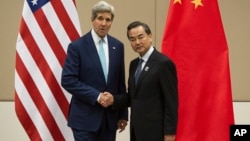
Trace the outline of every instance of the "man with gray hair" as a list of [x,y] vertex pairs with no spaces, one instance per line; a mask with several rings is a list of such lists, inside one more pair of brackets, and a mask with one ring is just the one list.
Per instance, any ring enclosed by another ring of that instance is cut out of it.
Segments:
[[116,130],[119,128],[120,132],[124,130],[127,124],[128,114],[127,108],[115,111],[110,107],[103,107],[99,104],[104,94],[108,92],[114,95],[118,95],[126,93],[125,78],[124,51],[124,44],[120,41],[108,34],[114,18],[114,10],[113,6],[104,1],[99,1],[92,9],[92,13],[91,20],[93,27],[88,33],[68,45],[67,56],[63,67],[61,83],[64,89],[68,91],[72,96],[70,104],[68,122],[68,126],[72,128],[75,141],[115,141],[116,135]]

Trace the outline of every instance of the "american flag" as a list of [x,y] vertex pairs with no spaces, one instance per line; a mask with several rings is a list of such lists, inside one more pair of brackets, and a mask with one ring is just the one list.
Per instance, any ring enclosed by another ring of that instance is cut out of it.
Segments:
[[66,56],[67,47],[70,42],[80,37],[81,31],[77,12],[74,0],[25,0],[21,20],[20,30],[19,30],[16,47],[15,87],[15,108],[17,116],[29,137],[31,141],[38,140],[45,140],[47,141],[56,140],[60,141],[65,140],[73,140],[72,130],[67,125],[67,118],[70,96],[60,85],[62,67]]

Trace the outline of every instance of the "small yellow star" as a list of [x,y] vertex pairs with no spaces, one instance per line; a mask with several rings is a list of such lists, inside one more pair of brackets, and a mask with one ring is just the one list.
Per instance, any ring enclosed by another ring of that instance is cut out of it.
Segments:
[[174,0],[174,4],[178,3],[181,4],[181,0]]
[[193,3],[195,5],[195,9],[199,6],[203,6],[202,2],[201,1],[203,0],[194,0],[190,2]]

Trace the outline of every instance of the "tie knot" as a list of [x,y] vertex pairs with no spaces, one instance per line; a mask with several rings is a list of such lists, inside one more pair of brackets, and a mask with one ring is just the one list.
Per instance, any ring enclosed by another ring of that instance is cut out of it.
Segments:
[[101,44],[105,41],[104,40],[102,37],[99,41],[99,44]]
[[139,64],[143,63],[144,60],[141,58],[139,60]]

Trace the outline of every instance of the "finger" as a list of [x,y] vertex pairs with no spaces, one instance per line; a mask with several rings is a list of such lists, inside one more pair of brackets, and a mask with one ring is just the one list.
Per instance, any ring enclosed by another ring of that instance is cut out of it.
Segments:
[[119,131],[119,133],[123,132],[125,129],[126,128],[121,128]]

